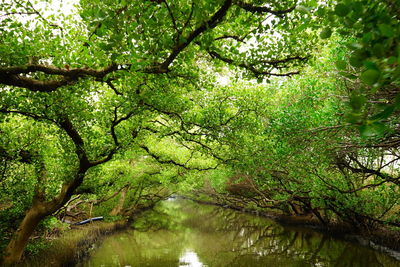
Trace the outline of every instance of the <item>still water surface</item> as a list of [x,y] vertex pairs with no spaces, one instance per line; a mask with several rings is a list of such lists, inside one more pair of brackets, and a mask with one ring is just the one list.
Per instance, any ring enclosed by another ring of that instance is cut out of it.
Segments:
[[315,266],[400,266],[400,262],[390,256],[350,242],[338,240],[326,235],[308,229],[284,227],[268,219],[214,206],[198,204],[188,200],[180,199],[175,199],[162,202],[154,211],[150,211],[136,222],[135,226],[136,230],[131,230],[108,237],[98,247],[93,250],[90,259],[82,266],[145,266],[160,267],[179,266],[194,267],[207,266],[211,267],[228,266],[241,266],[245,267],[258,266],[286,267]]

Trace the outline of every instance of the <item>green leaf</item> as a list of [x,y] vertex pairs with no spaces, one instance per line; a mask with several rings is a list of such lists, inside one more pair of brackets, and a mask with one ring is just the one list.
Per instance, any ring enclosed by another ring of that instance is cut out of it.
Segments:
[[363,62],[364,66],[368,69],[371,69],[379,71],[379,69],[376,63],[372,61],[367,60]]
[[397,60],[397,58],[393,56],[392,56],[388,58],[387,61],[388,64],[395,64]]
[[317,11],[316,12],[317,16],[322,17],[324,16],[326,11],[324,7],[319,7]]
[[349,103],[353,110],[360,110],[366,102],[366,100],[367,100],[365,96],[353,94],[354,95],[351,95]]
[[380,76],[380,72],[377,70],[373,69],[369,69],[365,71],[360,75],[360,79],[364,82],[369,85],[373,85],[374,84],[378,81]]
[[400,93],[396,95],[395,100],[395,105],[398,109],[400,106]]
[[104,25],[105,24],[101,24],[101,26],[97,28],[95,32],[97,36],[101,37],[106,35],[107,31],[107,30]]
[[347,122],[355,124],[358,123],[360,123],[362,120],[361,114],[357,113],[350,113],[346,115],[346,118]]
[[394,31],[392,27],[390,25],[386,24],[379,24],[378,27],[380,31],[383,36],[391,38],[392,37],[394,37]]
[[381,112],[377,114],[372,117],[371,116],[371,120],[381,120],[386,119],[392,115],[396,107],[392,105],[388,106]]
[[374,55],[374,56],[378,57],[382,57],[384,54],[384,48],[382,44],[378,43],[374,45],[372,49],[372,51]]
[[334,11],[336,15],[341,16],[339,17],[343,17],[345,16],[350,12],[350,8],[347,5],[340,3],[338,4],[337,4]]
[[336,60],[336,65],[337,69],[341,70],[345,70],[347,66],[347,63],[343,60],[338,60],[337,62]]
[[373,33],[371,32],[367,32],[369,33],[365,33],[362,38],[362,41],[365,43],[369,43],[373,37]]
[[321,39],[325,39],[329,38],[332,34],[332,30],[328,27],[327,27],[323,29],[322,30],[320,33],[320,37]]
[[296,11],[297,10],[302,13],[311,15],[311,13],[307,7],[300,5],[296,7]]
[[352,3],[352,9],[354,13],[361,13],[363,10],[363,6],[361,2],[356,2]]
[[359,68],[363,66],[363,62],[362,59],[361,59],[357,56],[353,56],[349,58],[349,63],[354,67]]
[[377,122],[373,122],[375,123],[362,125],[359,128],[360,133],[362,137],[371,137],[382,136],[386,131],[386,127],[383,123]]

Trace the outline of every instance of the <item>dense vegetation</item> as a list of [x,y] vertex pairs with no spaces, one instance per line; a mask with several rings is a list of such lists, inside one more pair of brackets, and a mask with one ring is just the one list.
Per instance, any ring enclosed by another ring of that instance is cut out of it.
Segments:
[[0,5],[0,242],[4,264],[20,261],[31,236],[66,226],[61,222],[76,221],[80,214],[106,216],[107,221],[129,218],[139,209],[149,206],[173,193],[188,194],[241,207],[278,211],[285,214],[310,214],[326,225],[336,222],[348,223],[354,228],[371,230],[384,227],[400,227],[399,212],[399,120],[400,45],[399,0],[326,1],[224,0],[181,1],[169,0],[80,0],[69,14],[57,10],[59,1],[1,0]]

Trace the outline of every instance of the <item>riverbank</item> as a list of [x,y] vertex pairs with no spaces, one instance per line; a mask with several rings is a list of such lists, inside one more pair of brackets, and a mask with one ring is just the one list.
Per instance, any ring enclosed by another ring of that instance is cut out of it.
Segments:
[[338,222],[323,224],[316,218],[311,216],[290,216],[273,212],[268,212],[225,204],[209,201],[200,200],[185,196],[179,196],[185,199],[191,200],[198,203],[208,205],[212,205],[234,210],[259,216],[268,218],[286,227],[293,227],[310,228],[316,231],[324,233],[336,238],[356,243],[386,253],[400,261],[400,231],[393,230],[384,228],[376,229],[372,231],[364,231],[358,230],[346,223]]
[[[102,244],[104,239],[113,234],[126,231],[134,220],[126,221],[110,222],[95,222],[81,226],[75,226],[61,235],[60,237],[53,240],[51,246],[35,256],[27,259],[21,266],[72,266],[86,260],[93,250],[98,244]],[[317,219],[305,216],[286,216],[276,213],[271,213],[231,206],[208,201],[197,200],[185,197],[185,198],[200,204],[203,204],[222,207],[228,209],[251,214],[261,217],[265,217],[277,222],[282,225],[289,231],[302,232],[307,228],[329,235],[337,239],[341,239],[380,251],[400,261],[400,255],[399,250],[391,249],[389,242],[393,242],[391,245],[399,245],[399,235],[390,235],[394,232],[386,231],[381,231],[367,234],[353,231],[348,225],[340,224],[332,224],[327,227],[319,223]],[[139,216],[144,210],[136,213],[135,217]],[[165,242],[164,237],[160,241]],[[196,216],[202,216],[196,213]],[[123,250],[123,246],[119,249]]]
[[65,231],[59,236],[53,239],[50,245],[35,255],[28,257],[17,266],[42,267],[53,267],[74,266],[85,259],[93,248],[96,243],[99,243],[106,237],[117,232],[129,229],[135,219],[144,212],[154,207],[154,204],[136,210],[128,217],[122,220],[111,222],[95,221],[82,225],[71,225],[69,230]]
[[88,254],[95,243],[100,242],[105,237],[109,235],[128,228],[129,224],[125,221],[119,221],[115,222],[93,222],[86,225],[78,226],[72,226],[70,230],[65,231],[61,236],[54,239],[51,243],[49,247],[40,252],[36,255],[29,257],[20,265],[24,266],[30,266],[34,267],[39,266],[73,266],[84,259]]

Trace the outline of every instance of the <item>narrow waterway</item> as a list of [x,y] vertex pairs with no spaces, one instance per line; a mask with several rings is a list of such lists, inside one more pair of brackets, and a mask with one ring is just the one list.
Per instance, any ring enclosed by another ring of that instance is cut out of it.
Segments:
[[335,239],[327,235],[307,229],[284,227],[268,219],[214,206],[198,204],[188,200],[180,199],[163,201],[155,210],[149,212],[135,223],[136,230],[131,230],[108,237],[98,246],[94,248],[88,261],[81,266],[150,266],[154,267],[183,266],[192,267],[205,266],[213,267],[226,266],[270,266],[274,267],[307,266],[400,266],[400,262],[388,255],[354,243]]

